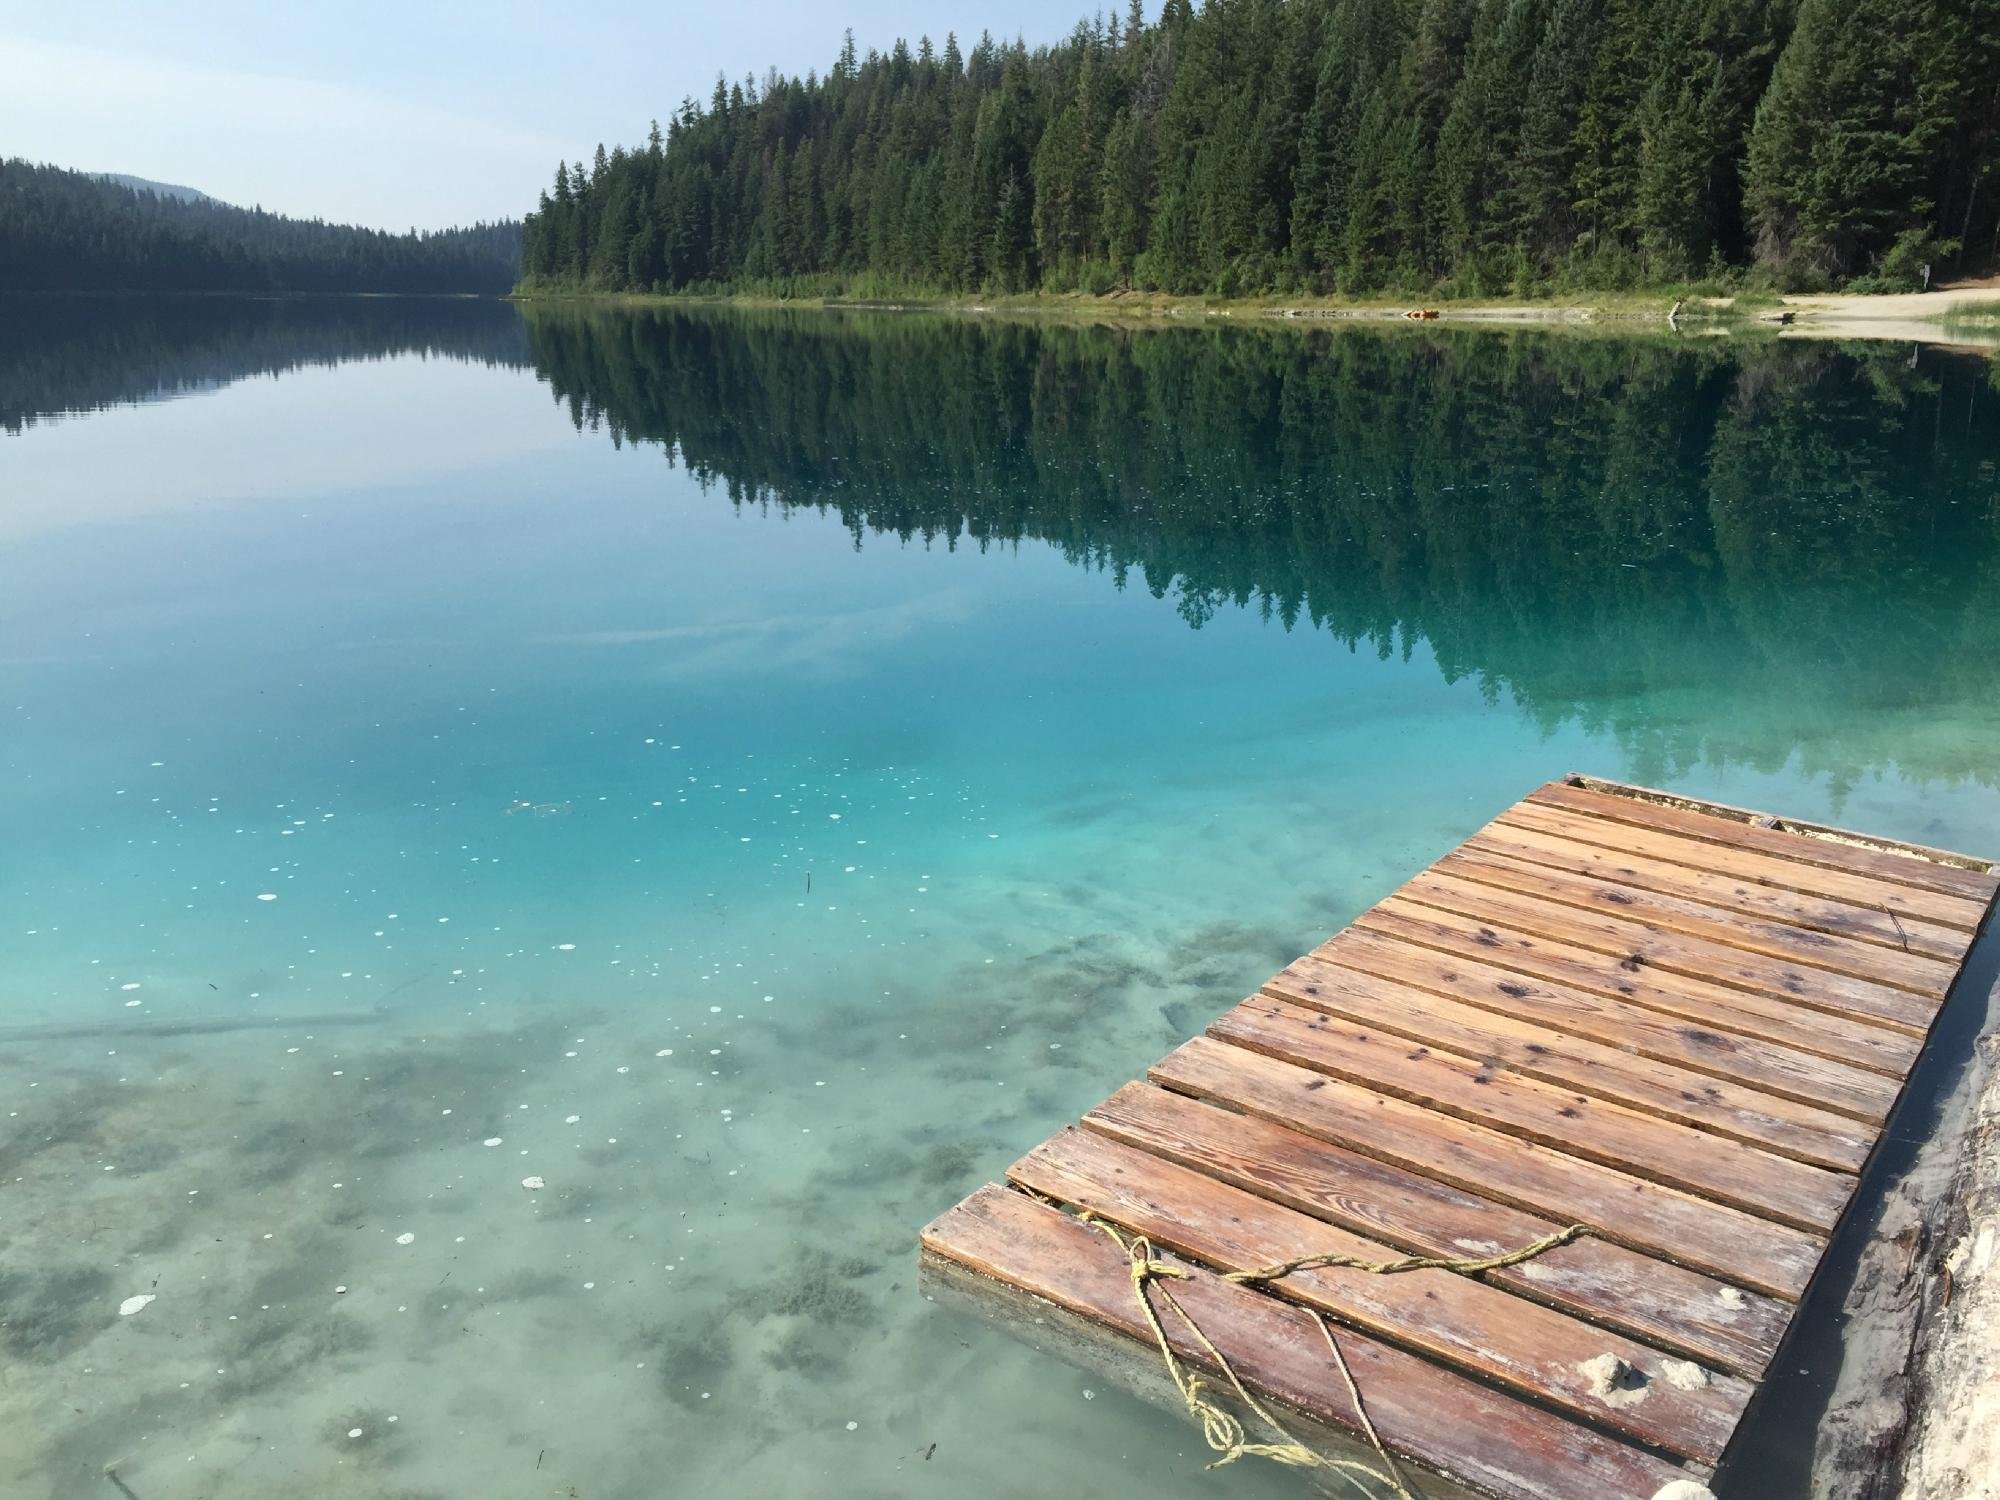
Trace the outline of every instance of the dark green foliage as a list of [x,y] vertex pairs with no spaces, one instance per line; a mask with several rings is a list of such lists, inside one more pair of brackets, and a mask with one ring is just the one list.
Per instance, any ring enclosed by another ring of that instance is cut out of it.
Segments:
[[1995,134],[2000,125],[2000,5],[1991,0],[1806,0],[1760,107],[1750,143],[1747,188],[1763,254],[1800,282],[1825,284],[1877,267],[1888,281],[1915,284],[1914,270],[1926,260],[1948,261],[1957,247],[1977,239],[1976,254],[1990,255],[1995,227]]
[[233,207],[199,195],[192,199],[129,187],[105,178],[15,159],[0,160],[0,290],[491,293],[505,291],[520,274],[520,225],[510,222],[402,235]]
[[[1135,287],[1181,294],[1449,288],[1470,293],[1678,281],[1756,262],[1798,280],[1901,274],[1884,258],[1986,261],[2000,225],[2000,0],[1803,0],[1794,29],[1791,0],[1204,0],[1166,0],[1159,21],[1092,19],[1055,47],[903,45],[857,57],[851,38],[826,76],[717,87],[706,108],[687,100],[646,149],[561,168],[525,227],[528,287],[809,294]],[[1748,213],[1744,165],[1755,121],[1759,143]]]

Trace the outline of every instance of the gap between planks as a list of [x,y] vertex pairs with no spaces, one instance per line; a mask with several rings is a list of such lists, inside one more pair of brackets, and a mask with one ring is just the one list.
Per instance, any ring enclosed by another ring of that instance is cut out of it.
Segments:
[[1553,1032],[1545,1026],[1469,1005],[1309,957],[1299,961],[1264,986],[1264,994],[1477,1062],[1496,1064],[1521,1077],[1581,1091],[1696,1130],[1710,1132],[1824,1168],[1856,1172],[1872,1148],[1876,1132],[1848,1116],[1581,1037]]
[[1975,903],[1989,903],[1999,885],[1987,862],[1951,852],[1870,839],[1866,835],[1801,823],[1796,832],[1737,819],[1761,816],[1715,803],[1710,810],[1698,810],[1699,805],[1641,788],[1607,789],[1610,783],[1579,786],[1555,781],[1535,790],[1526,800],[1535,804],[1557,806],[1610,820],[1674,833],[1703,842],[1776,854],[1790,861],[1868,877],[1883,882],[1954,896]]
[[1354,926],[1275,976],[1274,983],[1308,982],[1324,967],[1353,970],[1562,1036],[1575,1036],[1752,1087],[1873,1125],[1881,1124],[1898,1094],[1898,1078],[1752,1033],[1700,1023],[1707,1016],[1671,1013],[1615,994],[1602,994],[1445,949],[1426,946],[1397,934],[1392,925],[1388,931],[1376,926]]
[[1796,965],[1726,945],[1677,934],[1637,919],[1581,911],[1542,898],[1504,891],[1433,870],[1414,877],[1392,898],[1489,923],[1501,923],[1610,957],[1616,966],[1659,970],[1896,1030],[1921,1038],[1942,999]]
[[[1759,829],[1768,829],[1857,850],[1894,854],[1946,869],[2000,877],[2000,864],[1986,857],[1811,821],[1785,817],[1714,800],[1573,772],[1548,785],[1614,797],[1624,802],[1659,806]],[[1994,887],[2000,890],[2000,878],[1995,878]]]
[[1208,1034],[1217,1040],[1452,1117],[1489,1127],[1514,1137],[1811,1233],[1825,1234],[1837,1222],[1854,1188],[1854,1175],[1811,1165],[1591,1096],[1540,1082],[1501,1067],[1387,1037],[1328,1013],[1261,996],[1245,1001],[1212,1023]]
[[1512,969],[1523,975],[1661,1013],[1706,1028],[1766,1040],[1883,1075],[1899,1086],[1921,1047],[1921,1038],[1844,1016],[1808,1010],[1785,999],[1741,990],[1652,966],[1630,953],[1607,964],[1604,954],[1503,924],[1391,896],[1356,919],[1351,930],[1378,932],[1473,961]]

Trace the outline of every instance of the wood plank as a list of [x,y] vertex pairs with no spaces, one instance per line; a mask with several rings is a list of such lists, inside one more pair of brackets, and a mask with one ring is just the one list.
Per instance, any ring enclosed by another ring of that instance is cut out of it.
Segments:
[[1711,1030],[1771,1041],[1886,1076],[1897,1092],[1922,1043],[1904,1033],[1806,1010],[1788,1003],[1675,974],[1607,963],[1600,953],[1559,943],[1495,922],[1484,921],[1391,898],[1357,918],[1353,930],[1379,932],[1456,956],[1504,967],[1534,979],[1568,986],[1691,1022],[1697,1029],[1688,1035],[1699,1044]]
[[1478,1125],[1203,1036],[1182,1045],[1148,1072],[1155,1083],[1264,1117],[1530,1212],[1587,1225],[1617,1243],[1687,1265],[1736,1284],[1794,1301],[1803,1292],[1824,1246],[1821,1237]]
[[1606,913],[1796,964],[1906,990],[1941,1001],[1958,970],[1957,955],[1949,961],[1761,918],[1683,898],[1640,889],[1588,875],[1577,875],[1468,845],[1438,860],[1433,870],[1585,910]]
[[1715,844],[1747,848],[1787,859],[1982,903],[1989,902],[2000,884],[1993,875],[1909,856],[1763,827],[1637,798],[1553,782],[1534,791],[1527,800],[1616,821],[1676,833]]
[[[1717,1371],[1678,1383],[1666,1379],[1662,1352],[1465,1276],[1439,1269],[1384,1275],[1349,1268],[1323,1267],[1298,1270],[1265,1290],[1326,1313],[1343,1323],[1672,1453],[1710,1463],[1718,1460],[1752,1392],[1748,1383]],[[1306,1255],[1335,1254],[1376,1261],[1394,1259],[1392,1248],[1264,1200],[1103,1136],[1070,1127],[1011,1166],[1008,1178],[1037,1194],[1079,1208],[1221,1272],[1252,1270]],[[1606,1352],[1630,1365],[1638,1401],[1621,1392],[1615,1405],[1597,1393],[1583,1367]]]
[[1556,780],[1558,784],[1676,808],[1725,822],[1748,825],[1919,860],[1946,867],[2000,876],[2000,867],[1990,857],[1788,816],[1781,818],[1766,811],[1685,793],[1572,772]]
[[1320,1012],[1262,996],[1241,1003],[1211,1024],[1208,1035],[1250,1050],[1542,1145],[1809,1232],[1826,1233],[1837,1222],[1853,1191],[1854,1179],[1574,1091],[1529,1079]]
[[[1353,927],[1283,972],[1289,978],[1304,964],[1329,962],[1548,1029],[1551,1042],[1566,1036],[1581,1037],[1851,1119],[1867,1127],[1880,1126],[1900,1091],[1895,1080],[1769,1040],[1696,1026],[1626,1002],[1544,980],[1458,954],[1443,953],[1371,928]],[[1871,1141],[1877,1132],[1871,1127],[1861,1133]]]
[[[1538,1241],[1562,1225],[1259,1118],[1237,1114],[1149,1084],[1131,1082],[1084,1117],[1083,1126],[1246,1191],[1406,1251],[1444,1256],[1489,1255]],[[1585,1237],[1521,1265],[1485,1273],[1483,1279],[1720,1369],[1755,1378],[1764,1373],[1789,1318],[1789,1304],[1594,1237]]]
[[1969,947],[1973,934],[1958,928],[1836,899],[1811,895],[1633,853],[1608,849],[1511,823],[1504,816],[1487,825],[1462,847],[1735,911],[1766,921],[1848,937],[1898,951],[1914,952],[1958,965]]
[[[1358,1333],[1341,1332],[1340,1349],[1364,1395],[1369,1416],[1391,1450],[1497,1500],[1600,1500],[1607,1496],[1646,1496],[1689,1471],[1614,1438],[1467,1379]],[[1150,1345],[1153,1335],[1139,1312],[1124,1254],[1102,1233],[1017,1192],[989,1185],[935,1221],[922,1232],[923,1249]],[[1309,1313],[1298,1307],[1189,1267],[1188,1278],[1174,1282],[1173,1293],[1249,1386],[1330,1426],[1356,1431],[1359,1421]],[[1178,1359],[1214,1374],[1216,1365],[1177,1319],[1162,1320]]]
[[1938,1002],[1900,990],[1798,966],[1667,931],[1639,920],[1588,913],[1535,897],[1505,892],[1456,877],[1426,872],[1412,879],[1392,897],[1507,925],[1613,957],[1621,966],[1679,973],[1724,986],[1791,1001],[1802,1007],[1872,1023],[1922,1038],[1938,1006]]
[[1985,903],[1891,884],[1736,847],[1707,843],[1688,836],[1616,822],[1525,800],[1500,815],[1496,822],[1504,826],[1550,834],[1620,853],[1628,853],[1777,890],[1836,900],[1965,932],[1969,936],[1978,928],[1986,909]]
[[1717,1133],[1812,1165],[1850,1173],[1858,1170],[1872,1148],[1877,1131],[1844,1116],[1579,1037],[1553,1032],[1540,1021],[1483,1009],[1308,955],[1265,984],[1262,993],[1551,1084],[1569,1087],[1702,1131]]

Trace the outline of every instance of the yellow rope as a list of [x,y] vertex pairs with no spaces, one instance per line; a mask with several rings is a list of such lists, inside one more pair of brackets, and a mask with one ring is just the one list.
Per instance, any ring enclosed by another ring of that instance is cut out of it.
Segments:
[[1355,1269],[1373,1274],[1390,1274],[1435,1268],[1469,1276],[1526,1262],[1589,1233],[1588,1227],[1575,1223],[1519,1249],[1480,1259],[1460,1259],[1424,1256],[1408,1256],[1386,1261],[1370,1261],[1349,1255],[1330,1253],[1302,1257],[1259,1269],[1222,1273],[1221,1279],[1238,1283],[1259,1283],[1275,1281],[1300,1270],[1330,1267]]
[[[1127,1255],[1134,1292],[1160,1351],[1169,1376],[1202,1429],[1205,1442],[1219,1457],[1206,1467],[1217,1468],[1247,1456],[1263,1457],[1283,1465],[1330,1470],[1369,1500],[1375,1499],[1359,1481],[1363,1476],[1389,1488],[1401,1500],[1418,1500],[1366,1412],[1361,1393],[1327,1319],[1314,1308],[1303,1309],[1314,1319],[1347,1386],[1360,1427],[1385,1467],[1381,1470],[1359,1462],[1329,1458],[1301,1444],[1268,1409],[1247,1390],[1229,1362],[1164,1283],[1189,1278],[1188,1270],[1154,1258],[1150,1238],[1137,1234],[1129,1241],[1111,1224],[1086,1211],[1080,1220],[1101,1229]],[[1302,1257],[1258,1269],[1223,1273],[1219,1279],[1240,1284],[1269,1283],[1304,1269],[1339,1267],[1383,1275],[1431,1268],[1469,1275],[1523,1263],[1591,1232],[1585,1225],[1572,1225],[1516,1250],[1474,1260],[1413,1256],[1378,1262],[1332,1253]],[[1284,1441],[1276,1443],[1251,1442],[1241,1420],[1203,1395],[1208,1383],[1183,1370],[1147,1290],[1152,1285],[1226,1378],[1240,1400]]]
[[[1169,1376],[1202,1429],[1205,1442],[1219,1457],[1206,1467],[1215,1469],[1245,1456],[1263,1457],[1287,1466],[1328,1469],[1348,1482],[1366,1500],[1375,1499],[1355,1478],[1362,1475],[1390,1486],[1401,1500],[1418,1500],[1395,1476],[1354,1461],[1331,1459],[1297,1441],[1276,1417],[1246,1389],[1228,1361],[1165,1285],[1158,1285],[1159,1294],[1213,1360],[1243,1403],[1284,1440],[1278,1443],[1251,1442],[1241,1420],[1203,1395],[1208,1383],[1183,1370],[1148,1293],[1147,1286],[1168,1279],[1188,1279],[1188,1271],[1153,1257],[1150,1239],[1139,1235],[1128,1242],[1111,1224],[1087,1214],[1083,1220],[1101,1229],[1127,1254],[1135,1294],[1155,1338]],[[1321,1325],[1331,1346],[1333,1337],[1322,1320]]]

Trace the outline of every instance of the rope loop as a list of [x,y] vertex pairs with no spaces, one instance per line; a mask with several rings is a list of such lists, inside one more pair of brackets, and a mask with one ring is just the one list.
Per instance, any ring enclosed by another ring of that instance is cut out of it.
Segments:
[[[1274,1414],[1246,1389],[1228,1360],[1199,1327],[1165,1282],[1191,1280],[1189,1269],[1157,1258],[1150,1238],[1140,1233],[1127,1239],[1110,1223],[1086,1211],[1079,1220],[1104,1232],[1126,1256],[1133,1290],[1163,1359],[1167,1373],[1216,1458],[1205,1467],[1214,1470],[1251,1455],[1292,1467],[1326,1470],[1342,1479],[1366,1500],[1378,1500],[1364,1480],[1383,1487],[1400,1500],[1419,1500],[1369,1418],[1358,1386],[1327,1319],[1314,1308],[1303,1309],[1314,1319],[1346,1384],[1360,1426],[1382,1462],[1383,1468],[1322,1455],[1295,1439]],[[1377,1263],[1338,1253],[1304,1256],[1263,1268],[1223,1273],[1218,1279],[1240,1285],[1270,1284],[1302,1270],[1337,1267],[1384,1275],[1431,1268],[1469,1276],[1525,1262],[1591,1233],[1589,1227],[1575,1223],[1519,1249],[1481,1258],[1457,1259],[1414,1255]],[[1148,1289],[1153,1289],[1222,1373],[1236,1397],[1282,1441],[1253,1442],[1239,1416],[1209,1398],[1210,1382],[1182,1368]]]

